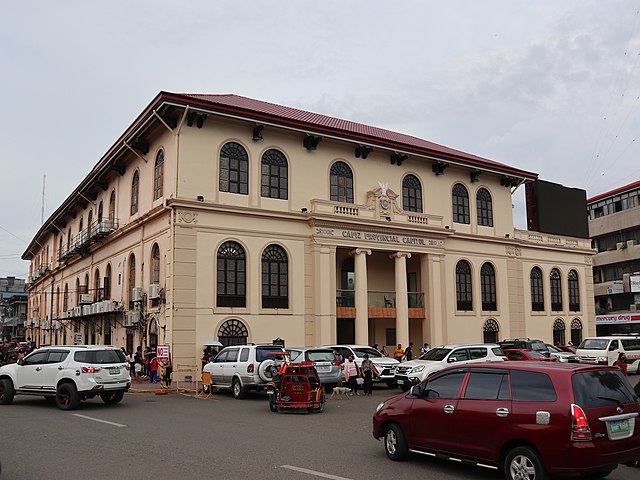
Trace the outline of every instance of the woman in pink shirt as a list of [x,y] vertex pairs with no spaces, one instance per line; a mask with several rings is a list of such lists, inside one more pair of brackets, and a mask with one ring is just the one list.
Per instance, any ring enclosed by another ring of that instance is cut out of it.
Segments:
[[351,390],[352,394],[358,395],[358,388],[357,379],[360,375],[359,369],[357,365],[354,361],[354,357],[350,354],[346,362],[344,362],[343,367],[346,381],[348,386]]

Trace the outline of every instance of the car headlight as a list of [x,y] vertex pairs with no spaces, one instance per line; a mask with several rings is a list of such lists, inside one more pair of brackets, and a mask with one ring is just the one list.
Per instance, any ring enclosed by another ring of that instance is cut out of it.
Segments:
[[424,365],[419,365],[421,366],[416,366],[411,369],[410,373],[417,373],[423,371],[425,367]]
[[608,363],[608,357],[606,356],[600,356],[602,357],[598,357],[597,360],[599,362]]
[[379,404],[376,409],[376,413],[380,411],[383,407],[384,406],[384,402],[383,402]]

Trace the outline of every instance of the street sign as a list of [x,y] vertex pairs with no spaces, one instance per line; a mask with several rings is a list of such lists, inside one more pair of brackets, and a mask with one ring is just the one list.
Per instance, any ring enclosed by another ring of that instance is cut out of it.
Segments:
[[169,361],[170,353],[170,346],[166,344],[162,345],[157,345],[156,348],[156,356],[158,360],[161,360],[167,362]]

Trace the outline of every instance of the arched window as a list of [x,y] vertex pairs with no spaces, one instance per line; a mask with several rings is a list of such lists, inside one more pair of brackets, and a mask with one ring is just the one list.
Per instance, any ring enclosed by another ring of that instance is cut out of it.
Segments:
[[100,274],[99,269],[96,269],[94,275],[95,300],[93,301],[102,301],[103,297],[103,293],[100,287],[101,283]]
[[70,248],[71,242],[71,228],[68,229],[67,240],[67,250],[71,249]]
[[115,218],[116,202],[116,193],[114,189],[111,193],[110,197],[109,208],[109,220],[111,223],[111,227],[113,228],[115,227],[114,222]]
[[104,299],[106,300],[110,300],[111,298],[111,268],[110,264],[107,264],[105,276],[104,281]]
[[472,310],[472,290],[471,269],[469,263],[464,260],[460,260],[456,266],[456,288],[457,310],[462,311],[468,311]]
[[154,181],[153,200],[156,200],[162,197],[163,193],[163,179],[164,157],[164,151],[160,150],[157,155],[155,162],[154,177]]
[[79,221],[79,234],[82,234],[83,232],[84,227],[83,218],[81,217]]
[[103,203],[101,200],[98,207],[98,223],[101,223],[103,218]]
[[412,175],[406,175],[403,180],[403,210],[408,211],[422,213],[422,194],[420,182],[416,176]]
[[499,329],[500,331],[499,325],[495,319],[489,319],[484,322],[483,327],[483,343],[497,343],[499,340]]
[[542,273],[539,267],[533,267],[530,274],[531,291],[532,311],[544,311],[544,301],[543,284]]
[[238,243],[229,241],[222,244],[217,253],[217,307],[246,307],[246,264],[245,253],[242,247]]
[[248,331],[244,323],[236,319],[232,319],[224,322],[220,327],[218,331],[218,341],[224,345],[222,346],[239,345],[246,345],[248,338]]
[[491,196],[488,190],[484,188],[480,188],[477,193],[476,197],[477,213],[477,221],[478,225],[492,227],[493,225],[492,200]]
[[66,282],[64,286],[63,301],[63,311],[65,312],[69,310],[68,297],[68,285]]
[[330,200],[333,201],[345,203],[353,203],[354,199],[353,194],[353,175],[351,170],[346,163],[339,161],[333,164],[330,170]]
[[580,312],[580,298],[578,276],[577,272],[574,270],[570,270],[568,274],[568,282],[569,304],[569,310],[573,312]]
[[151,284],[160,284],[160,250],[158,244],[154,244],[152,249],[151,262]]
[[88,272],[85,276],[84,283],[82,287],[82,293],[87,294],[89,293],[89,276]]
[[134,305],[133,300],[132,292],[135,287],[136,279],[136,266],[135,255],[132,253],[129,258],[128,283],[128,291],[127,293],[129,297],[129,308],[132,309]]
[[482,311],[497,311],[496,288],[496,280],[494,267],[491,263],[485,262],[481,268],[481,283],[482,305]]
[[139,184],[139,172],[140,171],[136,170],[133,175],[131,187],[131,195],[130,204],[131,202],[130,211],[131,215],[137,214],[138,210]]
[[571,341],[574,346],[579,346],[582,341],[582,333],[583,329],[582,322],[578,318],[574,318],[571,323],[570,328],[571,326]]
[[470,224],[469,197],[468,192],[465,186],[457,182],[452,189],[452,200],[453,218],[453,222],[464,224]]
[[264,251],[262,257],[262,308],[288,308],[288,260],[287,255],[283,248],[277,245],[269,245]]
[[59,318],[62,316],[60,311],[61,301],[60,294],[60,290],[59,285],[56,289],[56,312]]
[[552,311],[562,311],[563,309],[562,289],[561,284],[561,276],[559,270],[556,268],[552,268],[550,275],[551,304]]
[[229,142],[222,147],[220,155],[220,167],[219,188],[221,192],[227,192],[246,195],[248,194],[248,155],[245,149],[239,144],[235,142]]
[[88,217],[87,228],[87,232],[91,232],[92,228],[93,218],[93,210],[90,209],[89,212]]
[[553,324],[553,345],[565,345],[565,332],[566,328],[563,319],[557,318]]
[[75,299],[75,304],[76,306],[80,306],[80,293],[81,295],[80,281],[78,277],[76,280]]
[[288,199],[288,166],[287,161],[283,153],[275,149],[269,149],[263,154],[261,164],[261,193],[262,197],[281,199]]

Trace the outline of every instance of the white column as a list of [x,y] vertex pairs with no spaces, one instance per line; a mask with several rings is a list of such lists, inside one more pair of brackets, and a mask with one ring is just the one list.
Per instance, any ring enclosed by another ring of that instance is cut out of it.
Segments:
[[367,273],[366,256],[371,254],[371,250],[365,249],[356,249],[350,253],[354,254],[355,282],[355,306],[356,310],[355,327],[355,344],[368,345],[368,290]]
[[411,257],[411,253],[407,252],[397,252],[389,256],[394,259],[395,263],[396,320],[396,342],[402,344],[403,348],[409,345],[409,326],[408,303],[407,271],[406,264],[406,259]]

